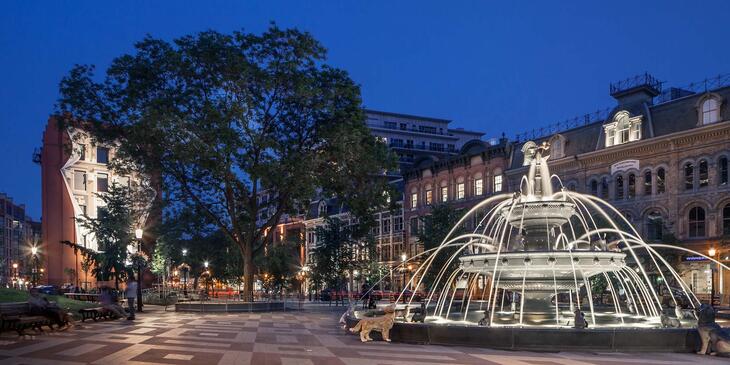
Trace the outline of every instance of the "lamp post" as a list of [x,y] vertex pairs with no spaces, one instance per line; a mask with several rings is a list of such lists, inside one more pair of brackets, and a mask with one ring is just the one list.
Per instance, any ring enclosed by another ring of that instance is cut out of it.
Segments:
[[402,253],[401,256],[401,264],[402,268],[401,269],[403,277],[403,285],[402,287],[404,291],[406,288],[406,269],[405,264],[407,257],[405,253]]
[[[184,287],[183,294],[187,299],[187,285],[186,287],[187,281],[187,275],[188,271],[186,268],[183,273],[183,281]],[[185,258],[187,253],[187,249],[182,249],[183,260],[183,264],[185,262]]]
[[[142,261],[138,260],[137,275],[137,279],[138,283],[137,288],[137,308],[138,312],[143,313],[142,292],[142,280],[141,282],[142,268],[141,262]],[[140,256],[142,252],[142,245],[143,229],[137,228],[135,231],[135,236],[137,240],[138,244],[138,249],[137,251]]]
[[[715,271],[713,263],[711,261],[710,265],[711,271],[711,287],[710,306],[714,305],[715,287],[714,273]],[[715,248],[711,247],[708,252],[709,256],[713,259],[717,253]]]
[[32,276],[32,285],[34,288],[37,284],[38,282],[37,274],[38,276],[38,248],[34,245],[31,249],[33,263]]
[[210,276],[209,267],[209,263],[210,262],[206,261],[204,263],[206,277],[205,286],[205,296],[209,298],[208,292],[208,288]]
[[19,289],[18,274],[18,264],[17,262],[12,264],[13,272],[13,277],[14,287],[17,283]]

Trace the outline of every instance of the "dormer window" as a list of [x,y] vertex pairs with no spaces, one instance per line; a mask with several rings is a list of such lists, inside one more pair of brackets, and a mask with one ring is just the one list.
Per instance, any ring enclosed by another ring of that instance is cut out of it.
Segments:
[[605,143],[606,147],[627,143],[633,141],[641,140],[641,122],[642,116],[630,117],[628,111],[619,111],[614,117],[612,122],[604,125],[604,130],[606,138]]
[[565,137],[559,134],[557,134],[550,138],[549,142],[550,146],[549,154],[551,159],[557,159],[565,157],[564,151],[565,143]]
[[704,101],[701,105],[701,110],[702,124],[709,124],[717,122],[720,120],[720,104],[717,98],[711,97]]

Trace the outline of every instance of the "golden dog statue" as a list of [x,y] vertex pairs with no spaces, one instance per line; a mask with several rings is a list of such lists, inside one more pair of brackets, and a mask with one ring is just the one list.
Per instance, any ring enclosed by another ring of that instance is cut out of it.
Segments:
[[360,338],[362,342],[373,341],[370,337],[370,331],[376,331],[381,332],[382,336],[385,341],[390,342],[389,332],[393,326],[395,315],[395,305],[390,305],[384,308],[385,315],[380,317],[366,318],[361,319],[354,327],[350,328],[350,332],[355,333],[360,332]]

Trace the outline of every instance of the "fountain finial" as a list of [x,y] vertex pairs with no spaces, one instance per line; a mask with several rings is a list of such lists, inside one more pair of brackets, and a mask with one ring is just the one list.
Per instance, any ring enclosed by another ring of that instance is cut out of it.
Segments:
[[524,156],[523,166],[530,166],[528,172],[528,188],[527,195],[534,197],[548,197],[553,195],[553,190],[550,181],[550,175],[547,163],[547,159],[550,157],[548,153],[550,146],[545,140],[539,145],[532,141],[528,141],[523,145],[522,149]]

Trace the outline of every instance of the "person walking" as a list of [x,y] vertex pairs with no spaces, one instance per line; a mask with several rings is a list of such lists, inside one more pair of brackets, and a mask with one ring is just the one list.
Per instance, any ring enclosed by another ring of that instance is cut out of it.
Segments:
[[135,320],[135,302],[137,298],[137,292],[138,284],[133,277],[130,277],[130,280],[127,282],[126,295],[128,303],[129,317],[126,319],[131,320]]

